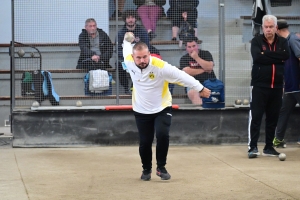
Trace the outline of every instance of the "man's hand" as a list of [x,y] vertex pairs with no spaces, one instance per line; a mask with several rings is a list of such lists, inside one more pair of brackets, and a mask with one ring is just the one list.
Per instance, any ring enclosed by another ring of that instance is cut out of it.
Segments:
[[193,51],[190,53],[190,57],[194,59],[195,60],[199,58],[198,53],[198,51]]
[[187,73],[188,74],[190,74],[191,68],[189,67],[185,67],[181,70]]
[[208,98],[210,97],[211,91],[208,89],[204,87],[204,89],[200,92],[199,92],[201,97]]
[[91,59],[95,62],[98,63],[100,59],[100,56],[96,55],[93,55]]

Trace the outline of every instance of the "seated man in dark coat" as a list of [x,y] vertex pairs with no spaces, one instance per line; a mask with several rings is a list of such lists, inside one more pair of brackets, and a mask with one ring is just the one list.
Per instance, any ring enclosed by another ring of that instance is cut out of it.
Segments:
[[110,68],[109,61],[112,56],[113,52],[113,45],[108,35],[101,29],[97,28],[97,24],[94,18],[88,18],[85,23],[85,27],[79,36],[79,46],[81,51],[77,66],[76,68],[79,69],[93,70],[98,69],[103,69]]

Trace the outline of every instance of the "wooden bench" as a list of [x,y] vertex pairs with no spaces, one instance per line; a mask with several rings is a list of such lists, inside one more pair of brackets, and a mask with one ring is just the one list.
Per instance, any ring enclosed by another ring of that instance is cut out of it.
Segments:
[[[300,20],[300,16],[276,16],[278,20],[279,19],[292,20]],[[252,16],[240,16],[240,19],[252,20]]]
[[[85,95],[80,96],[76,95],[77,96],[60,96],[61,101],[62,100],[66,100],[87,99],[116,99],[116,95],[100,96],[83,96]],[[74,46],[78,46],[78,43],[36,43],[32,44],[25,44],[27,45],[37,47],[49,47],[53,46],[53,47]],[[43,69],[41,70],[46,70],[52,73],[66,74],[75,73],[87,73],[87,70],[77,69]],[[152,41],[151,44],[154,45],[178,45],[180,41]],[[26,100],[30,99],[34,100],[34,97],[24,96],[15,96],[16,100]],[[177,94],[172,96],[175,99],[186,99],[188,95],[184,94]],[[20,74],[21,74],[27,71],[32,71],[35,69],[21,69],[23,70],[18,69],[13,73]],[[121,99],[131,99],[131,95],[119,95],[120,100]],[[0,74],[9,74],[12,72],[9,70],[0,70]],[[0,96],[0,100],[10,100],[10,96]],[[107,68],[106,70],[109,72],[115,72],[116,68]],[[10,44],[0,44],[0,48],[5,46],[5,48],[10,47]],[[15,43],[15,47],[22,47],[22,45],[16,44]],[[200,45],[202,42],[200,39],[198,42]]]
[[[77,69],[43,69],[41,70],[46,70],[52,73],[87,73],[87,70]],[[15,73],[23,73],[29,71],[35,71],[33,70],[15,70]],[[12,71],[8,70],[0,70],[0,74],[8,74]],[[105,70],[109,72],[115,72],[115,68],[106,68]]]
[[[51,47],[74,46],[78,46],[78,43],[34,43],[30,44],[25,44],[28,45],[36,47]],[[173,41],[169,40],[171,41],[151,41],[150,44],[153,45],[178,45],[179,43],[179,41]],[[0,48],[3,47],[10,47],[10,44],[0,44]],[[202,40],[198,40],[197,43],[200,44],[202,43]],[[15,47],[22,47],[22,45],[20,45],[16,44]],[[115,43],[112,44],[115,45]]]
[[[76,100],[80,99],[84,100],[97,99],[116,99],[117,97],[116,95],[98,96],[77,95],[71,96],[66,96],[62,95],[61,97],[60,95],[60,100]],[[87,71],[86,70],[76,69],[53,69],[47,70],[49,69],[46,70],[52,73],[87,73]],[[35,99],[34,96],[16,96],[15,99],[18,100],[33,100]],[[175,94],[171,96],[173,97],[171,98],[178,99],[184,99],[188,98],[186,94]],[[131,95],[119,95],[119,99],[131,99]],[[0,74],[8,74],[12,71],[8,70],[0,70]],[[0,100],[10,100],[10,96],[0,96]],[[29,70],[16,70],[15,73],[21,74]],[[112,68],[105,69],[110,72],[114,72],[116,70],[113,68]]]
[[[80,99],[84,100],[99,99],[116,99],[117,97],[116,95],[98,96],[89,96],[81,95],[65,96],[61,95],[63,96],[60,96],[60,100],[82,100]],[[35,97],[33,96],[16,96],[15,99],[18,100],[35,100]],[[173,97],[171,98],[176,99],[184,99],[188,98],[186,94],[176,94],[171,96]],[[119,95],[119,99],[131,99],[132,96],[130,95]],[[0,96],[0,100],[9,100],[11,99],[10,96]]]

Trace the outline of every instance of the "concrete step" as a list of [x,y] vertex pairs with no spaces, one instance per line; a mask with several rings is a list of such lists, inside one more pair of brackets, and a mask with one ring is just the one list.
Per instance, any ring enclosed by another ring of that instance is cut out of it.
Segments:
[[252,68],[251,63],[249,60],[232,60],[226,59],[225,62],[226,70],[225,68],[226,72],[235,72],[237,70],[246,70],[251,71]]
[[[200,36],[204,35],[202,36],[209,36],[213,35],[218,36],[220,35],[220,28],[218,27],[203,28],[199,27],[198,30],[198,35]],[[241,35],[242,31],[241,27],[226,27],[225,30],[225,35]]]
[[231,52],[227,51],[225,54],[226,61],[227,60],[234,60],[238,58],[241,60],[245,60],[249,59],[249,54],[248,54],[244,52]]
[[[219,18],[217,17],[200,17],[202,18],[198,18],[198,27],[201,28],[219,28]],[[239,26],[238,21],[237,19],[233,18],[227,18],[225,21],[225,27],[235,27]]]
[[[77,63],[80,53],[79,47],[58,47],[52,46],[54,47],[41,47],[40,49],[42,56],[42,69],[46,70],[49,69],[76,69]],[[180,48],[177,44],[173,44],[169,45],[153,45],[159,49],[161,54],[163,58],[169,56],[170,60],[165,59],[176,66],[179,62],[178,57],[180,58],[185,52],[184,46]],[[16,62],[16,69],[39,69],[39,64],[32,62],[28,59],[31,62],[28,62],[24,60],[18,60],[21,62]],[[5,53],[0,53],[0,59],[1,69],[5,70],[10,70],[10,57]],[[110,65],[113,67],[115,66],[116,54],[114,53],[110,61]],[[175,58],[176,62],[171,61],[173,56]]]
[[226,77],[224,85],[225,84],[227,86],[231,86],[237,88],[241,87],[245,87],[250,86],[250,84],[251,78],[249,77],[243,77],[239,78],[235,77]]
[[251,70],[245,70],[238,68],[237,68],[234,70],[228,70],[226,67],[225,72],[226,76],[226,80],[232,78],[238,78],[236,79],[243,78],[247,78],[251,77]]

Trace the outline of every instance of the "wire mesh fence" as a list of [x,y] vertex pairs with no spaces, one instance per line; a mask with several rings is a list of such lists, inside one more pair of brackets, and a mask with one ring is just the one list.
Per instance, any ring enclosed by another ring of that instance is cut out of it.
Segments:
[[[207,61],[213,61],[213,72],[216,78],[221,79],[225,85],[225,101],[227,106],[233,106],[236,99],[249,99],[252,61],[250,50],[250,41],[253,36],[252,24],[253,6],[254,1],[244,0],[212,0],[180,1],[168,1],[160,3],[153,1],[132,1],[64,0],[43,1],[35,0],[28,1],[13,0],[14,10],[14,41],[20,43],[14,43],[13,67],[15,79],[13,83],[15,107],[30,107],[34,101],[39,100],[41,105],[50,106],[75,106],[77,101],[82,101],[83,105],[98,105],[131,104],[132,82],[128,73],[123,68],[122,43],[125,32],[130,31],[135,33],[135,42],[140,41],[147,42],[151,55],[160,57],[165,61],[181,69],[188,67],[193,69],[204,68],[194,60],[183,61],[184,57],[188,57],[189,46],[183,35],[196,35],[195,47],[209,55],[200,59]],[[291,32],[299,32],[299,19],[298,12],[300,5],[300,0],[286,1],[263,1],[268,11],[279,18],[284,18],[289,22]],[[193,101],[184,87],[170,84],[169,89],[173,96],[173,103],[180,104],[201,104],[201,102]],[[98,85],[107,85],[105,89],[94,90],[89,87],[90,76],[102,77]],[[36,71],[49,72],[50,76],[42,74],[40,82],[34,84],[36,79],[30,77]],[[205,71],[206,75],[197,74],[196,78],[202,82],[207,78],[211,78],[212,74]],[[40,94],[46,97],[37,96],[35,91],[40,83]],[[93,70],[103,69],[106,73],[100,75]],[[57,103],[51,103],[50,98],[54,99]],[[224,11],[224,15],[220,15],[221,11]],[[225,74],[224,79],[221,73]]]

